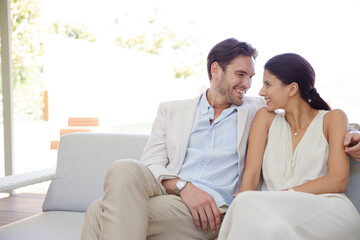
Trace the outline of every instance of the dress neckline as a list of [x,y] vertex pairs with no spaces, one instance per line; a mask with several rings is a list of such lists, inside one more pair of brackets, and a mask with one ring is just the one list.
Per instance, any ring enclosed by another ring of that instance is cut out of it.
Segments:
[[290,137],[290,141],[291,155],[293,157],[305,140],[302,140],[308,135],[309,129],[310,131],[314,123],[319,117],[324,110],[318,110],[318,111],[317,115],[313,118],[309,124],[300,140],[296,146],[295,149],[293,149],[292,144],[293,142],[292,137],[291,128],[290,124],[286,121],[285,116],[285,112],[283,115],[285,123],[286,122],[288,133],[289,139]]

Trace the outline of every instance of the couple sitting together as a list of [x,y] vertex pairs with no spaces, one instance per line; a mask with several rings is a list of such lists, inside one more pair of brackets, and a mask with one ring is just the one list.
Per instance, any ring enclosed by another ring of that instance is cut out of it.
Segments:
[[250,44],[233,39],[227,39],[214,46],[208,56],[207,68],[211,87],[196,99],[168,102],[160,104],[157,116],[140,161],[128,159],[114,162],[108,170],[104,185],[104,197],[94,202],[87,211],[82,236],[83,240],[106,239],[142,240],[147,239],[181,240],[200,239],[238,239],[255,240],[274,239],[279,240],[288,239],[309,240],[314,239],[355,240],[360,238],[360,216],[353,204],[345,195],[349,173],[349,154],[360,161],[360,132],[349,132],[347,117],[341,110],[332,110],[315,89],[315,72],[307,60],[297,54],[289,53],[278,55],[270,59],[264,66],[263,85],[260,91],[261,98],[244,96],[251,85],[251,80],[255,73],[254,64],[257,52]]

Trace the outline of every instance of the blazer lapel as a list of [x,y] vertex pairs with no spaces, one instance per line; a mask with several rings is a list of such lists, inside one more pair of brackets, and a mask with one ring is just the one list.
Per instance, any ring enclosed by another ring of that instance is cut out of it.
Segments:
[[[238,114],[238,133],[237,148],[239,151],[243,136],[248,120],[247,120],[249,112],[249,104],[245,103],[243,105],[237,108]],[[247,139],[246,140],[247,142]]]
[[179,133],[180,139],[179,137],[180,154],[179,158],[181,162],[183,161],[186,153],[186,151],[188,144],[193,123],[195,116],[198,103],[201,96],[200,94],[200,96],[185,103],[182,109],[180,110]]

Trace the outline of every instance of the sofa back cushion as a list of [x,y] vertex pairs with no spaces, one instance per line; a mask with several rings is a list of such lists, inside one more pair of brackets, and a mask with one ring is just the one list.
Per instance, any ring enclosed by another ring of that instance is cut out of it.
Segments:
[[[149,135],[120,134],[112,133],[107,134],[93,133],[75,133],[66,135],[62,137],[59,145],[56,173],[54,178],[51,183],[43,205],[43,211],[59,210],[66,211],[79,211],[84,212],[93,201],[103,196],[103,184],[108,167],[116,160],[130,158],[135,159],[139,159]],[[360,162],[351,159],[350,175],[346,194],[360,213]]]
[[43,205],[43,211],[52,211],[56,210],[63,211],[77,211],[84,212],[93,201],[103,196],[103,185],[107,169],[115,160],[128,158],[135,159],[139,159],[149,135],[120,134],[114,133],[75,133],[62,136],[60,141],[58,151],[56,173],[51,183]]
[[350,174],[348,182],[348,186],[347,189],[346,194],[348,197],[353,203],[357,209],[360,214],[360,162],[358,162],[351,158],[350,167]]

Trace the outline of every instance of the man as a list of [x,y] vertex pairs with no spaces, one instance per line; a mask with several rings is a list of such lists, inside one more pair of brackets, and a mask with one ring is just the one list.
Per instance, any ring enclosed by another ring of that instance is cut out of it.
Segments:
[[360,132],[355,130],[349,132],[345,135],[344,144],[345,148],[345,152],[347,153],[355,159],[355,160],[360,162]]
[[149,139],[139,162],[135,160],[120,160],[111,165],[107,173],[104,186],[104,197],[94,202],[88,210],[83,230],[82,239],[90,240],[95,239],[215,239],[221,223],[222,214],[230,204],[242,178],[248,137],[251,123],[256,112],[264,104],[262,99],[243,96],[251,85],[251,79],[254,74],[254,61],[258,53],[250,44],[233,39],[227,39],[217,44],[209,53],[207,65],[211,88],[195,99],[161,103]]

